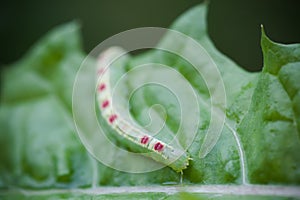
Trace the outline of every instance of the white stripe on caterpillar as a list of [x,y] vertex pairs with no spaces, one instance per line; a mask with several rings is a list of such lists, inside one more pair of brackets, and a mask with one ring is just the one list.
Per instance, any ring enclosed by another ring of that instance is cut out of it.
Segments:
[[186,169],[191,159],[187,153],[181,148],[175,148],[156,138],[147,133],[147,131],[130,123],[123,118],[113,107],[112,102],[112,97],[110,79],[110,72],[109,68],[111,63],[115,59],[116,52],[120,52],[121,48],[113,47],[107,50],[100,55],[97,64],[97,75],[98,79],[97,86],[97,100],[101,113],[102,117],[106,119],[107,123],[121,136],[130,141],[138,145],[139,147],[148,149],[155,154],[142,154],[150,157],[155,160],[169,166],[173,169],[178,172],[182,172],[182,170]]

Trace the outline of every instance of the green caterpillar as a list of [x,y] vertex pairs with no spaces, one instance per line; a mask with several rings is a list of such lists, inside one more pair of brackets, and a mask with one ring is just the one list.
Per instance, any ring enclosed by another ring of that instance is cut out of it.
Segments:
[[97,102],[99,107],[101,111],[102,116],[110,126],[112,128],[117,132],[119,136],[130,142],[137,144],[137,148],[148,149],[151,153],[143,154],[163,164],[167,165],[177,172],[181,172],[188,167],[190,158],[187,152],[181,147],[177,146],[175,147],[160,140],[149,134],[148,131],[131,123],[123,117],[113,105],[112,96],[112,86],[110,80],[110,75],[111,71],[108,67],[114,67],[109,65],[122,50],[120,48],[112,47],[107,50],[100,55],[97,64],[97,76],[98,80],[97,85]]

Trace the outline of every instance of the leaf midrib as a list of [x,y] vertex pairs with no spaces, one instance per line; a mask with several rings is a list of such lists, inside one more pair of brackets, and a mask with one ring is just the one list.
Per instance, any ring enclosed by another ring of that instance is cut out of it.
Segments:
[[122,194],[145,193],[164,193],[170,195],[175,194],[181,192],[185,192],[202,194],[207,193],[205,194],[240,195],[250,195],[271,196],[294,197],[300,197],[300,187],[296,186],[262,185],[213,185],[191,186],[178,185],[174,186],[133,186],[111,187],[102,187],[83,189],[51,189],[37,190],[23,189],[19,188],[0,191],[0,195],[15,194],[22,194],[28,196],[47,195],[64,194],[68,193],[75,194],[101,195],[112,194]]

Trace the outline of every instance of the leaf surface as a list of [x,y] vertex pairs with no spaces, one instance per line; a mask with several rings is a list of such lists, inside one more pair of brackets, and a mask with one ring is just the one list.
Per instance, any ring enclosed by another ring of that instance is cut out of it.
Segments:
[[[177,41],[168,33],[158,45],[162,48],[170,48],[206,62],[211,57],[221,76],[226,94],[226,105],[209,101],[213,97],[218,97],[219,76],[213,73],[204,65],[198,65],[203,70],[207,70],[208,76],[198,75],[189,62],[177,55],[159,50],[154,50],[130,58],[123,63],[127,72],[139,65],[150,62],[163,64],[173,68],[186,78],[196,92],[200,111],[200,125],[194,141],[187,149],[193,159],[183,175],[183,184],[191,185],[232,184],[242,185],[247,184],[267,184],[300,185],[300,146],[299,142],[300,130],[300,85],[298,80],[300,76],[300,44],[286,45],[274,43],[263,34],[261,43],[264,55],[264,67],[262,73],[250,73],[245,71],[217,50],[209,39],[206,28],[206,14],[207,6],[203,4],[189,10],[175,21],[171,28],[192,38],[204,48],[208,55],[189,52],[190,44],[186,41]],[[130,174],[111,169],[93,159],[88,153],[77,137],[72,115],[72,88],[76,73],[85,56],[81,49],[78,27],[77,23],[70,23],[52,31],[32,48],[22,59],[12,65],[2,74],[0,116],[0,142],[1,146],[0,159],[0,179],[1,197],[24,199],[28,197],[37,199],[66,198],[83,199],[93,197],[97,198],[150,199],[164,198],[193,199],[232,199],[236,198],[253,199],[256,195],[261,199],[285,199],[289,197],[280,187],[264,190],[258,195],[256,188],[249,193],[231,196],[220,191],[217,195],[207,193],[200,189],[196,194],[174,193],[146,190],[138,191],[134,193],[102,194],[95,195],[93,190],[104,189],[100,186],[142,186],[163,185],[155,187],[163,188],[167,185],[180,184],[181,176],[170,168],[166,167],[158,171],[142,174]],[[152,85],[137,90],[130,100],[130,113],[141,126],[149,122],[148,112],[152,105],[159,104],[164,107],[165,113],[158,109],[151,110],[163,119],[166,114],[166,126],[169,136],[161,134],[156,137],[164,139],[177,132],[180,122],[180,106],[174,96],[165,89]],[[206,134],[210,123],[217,115],[211,112],[211,106],[227,117],[220,133]],[[56,192],[56,188],[86,188],[91,190],[85,194],[70,191]],[[45,194],[21,193],[24,188],[32,190],[41,189],[46,190]],[[132,149],[130,144],[115,137],[115,142],[124,148]],[[135,87],[135,77],[131,77],[126,85],[129,90]],[[292,189],[291,197],[299,198],[300,194]],[[178,139],[182,146],[186,145],[184,136]],[[119,162],[118,152],[112,152],[115,160]],[[11,188],[22,188],[14,192],[9,192]],[[190,127],[186,125],[181,131],[188,131]],[[239,191],[248,191],[247,185]],[[113,132],[108,126],[104,128]]]

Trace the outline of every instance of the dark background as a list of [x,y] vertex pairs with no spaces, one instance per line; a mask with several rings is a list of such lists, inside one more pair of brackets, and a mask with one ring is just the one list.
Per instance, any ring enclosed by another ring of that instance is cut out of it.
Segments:
[[[49,30],[55,26],[75,19],[79,20],[82,25],[83,38],[85,51],[88,52],[99,43],[109,37],[124,30],[140,27],[150,26],[167,27],[181,14],[189,8],[201,2],[200,0],[129,0],[125,1],[119,0],[88,0],[84,1],[76,0],[54,0],[50,1],[32,0],[21,1],[15,0],[9,1],[2,1],[0,8],[0,38],[1,42],[0,65],[3,66],[12,62],[20,58],[29,47]],[[264,24],[266,32],[272,40],[284,43],[300,43],[300,1],[294,0],[253,0],[249,1],[237,0],[210,0],[208,19],[209,24],[208,29],[211,37],[217,48],[237,62],[240,65],[249,70],[254,71],[260,70],[262,66],[262,56],[260,46],[260,24]]]

